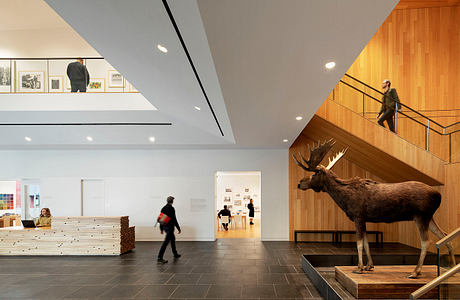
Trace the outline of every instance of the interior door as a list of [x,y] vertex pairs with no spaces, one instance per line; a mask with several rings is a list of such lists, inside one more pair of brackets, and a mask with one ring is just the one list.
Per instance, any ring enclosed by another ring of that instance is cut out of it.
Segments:
[[104,180],[92,179],[85,179],[81,181],[82,187],[82,216],[105,216],[105,184]]

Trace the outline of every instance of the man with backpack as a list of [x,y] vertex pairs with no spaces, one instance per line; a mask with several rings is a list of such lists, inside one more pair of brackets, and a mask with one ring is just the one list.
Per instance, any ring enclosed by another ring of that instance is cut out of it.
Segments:
[[167,245],[171,242],[171,246],[174,258],[178,258],[182,256],[177,252],[175,242],[175,238],[174,231],[176,226],[179,235],[182,232],[176,218],[175,211],[174,207],[172,206],[174,201],[174,197],[170,196],[167,199],[167,204],[161,209],[161,213],[158,219],[160,226],[161,234],[166,233],[165,239],[160,249],[157,262],[163,264],[169,262],[163,258]]
[[[391,131],[395,133],[394,123],[393,119],[395,114],[395,109],[399,110],[401,108],[401,104],[395,88],[391,88],[391,83],[389,79],[382,81],[382,88],[384,92],[382,98],[382,105],[380,111],[377,116],[379,126],[385,127],[383,121],[387,121],[388,126]],[[383,112],[383,114],[380,118],[380,116]]]

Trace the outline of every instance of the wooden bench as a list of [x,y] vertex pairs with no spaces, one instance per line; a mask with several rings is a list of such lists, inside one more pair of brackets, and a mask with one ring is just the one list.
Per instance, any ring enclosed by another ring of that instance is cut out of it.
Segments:
[[[375,243],[378,245],[383,245],[383,232],[379,231],[366,231],[366,235],[375,235]],[[340,243],[342,242],[342,235],[345,234],[356,234],[356,231],[350,231],[342,230],[338,230],[337,233],[337,242]]]
[[334,242],[335,244],[338,240],[337,231],[335,230],[295,230],[294,233],[294,240],[296,244],[298,241],[297,235],[300,233],[315,234],[331,234],[333,244]]
[[[342,235],[345,234],[356,234],[356,231],[338,230],[295,230],[294,233],[294,242],[297,243],[298,241],[297,235],[300,234],[304,233],[309,234],[331,234],[333,244],[334,243],[342,243]],[[383,245],[383,232],[379,231],[366,231],[366,235],[370,235],[374,234],[375,238],[376,244],[381,245],[379,246]]]

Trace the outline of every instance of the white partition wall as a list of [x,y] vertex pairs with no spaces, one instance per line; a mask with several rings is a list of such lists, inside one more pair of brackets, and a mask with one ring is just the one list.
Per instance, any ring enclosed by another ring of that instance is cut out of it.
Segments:
[[289,215],[288,200],[288,150],[119,150],[62,150],[0,151],[0,163],[2,167],[1,179],[40,178],[41,188],[42,207],[49,207],[55,216],[81,215],[81,178],[96,178],[104,180],[105,200],[105,215],[129,215],[131,224],[136,226],[136,240],[159,240],[163,238],[154,226],[156,217],[170,194],[176,197],[175,205],[178,219],[183,230],[182,234],[178,236],[178,240],[214,240],[215,202],[215,171],[252,171],[257,170],[261,172],[261,195],[263,195],[261,234],[261,240],[288,240]]

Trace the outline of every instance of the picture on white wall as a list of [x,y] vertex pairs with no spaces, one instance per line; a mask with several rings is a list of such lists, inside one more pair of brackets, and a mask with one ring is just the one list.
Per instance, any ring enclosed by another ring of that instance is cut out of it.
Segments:
[[241,199],[241,194],[239,193],[235,193],[234,198],[237,199]]
[[236,206],[241,206],[242,205],[242,201],[240,200],[234,200],[234,203],[232,203]]
[[21,92],[44,92],[44,71],[19,71],[18,74],[18,91]]
[[244,195],[243,198],[243,200],[248,201],[251,199],[250,195]]
[[232,189],[230,188],[226,188],[225,191],[227,193],[231,193],[232,191]]
[[109,70],[108,73],[108,84],[109,88],[123,88],[124,86],[124,79],[122,75],[118,71],[114,70]]
[[225,198],[224,196],[224,202],[231,202],[232,201],[230,196],[226,196]]
[[249,188],[246,188],[244,189],[245,193],[249,193],[250,189],[249,191]]
[[64,91],[63,82],[63,76],[49,76],[49,92],[56,93],[61,93]]
[[8,61],[0,61],[0,92],[10,92],[11,88],[11,73],[10,62]]
[[105,92],[105,79],[101,78],[91,78],[88,87],[88,92]]

